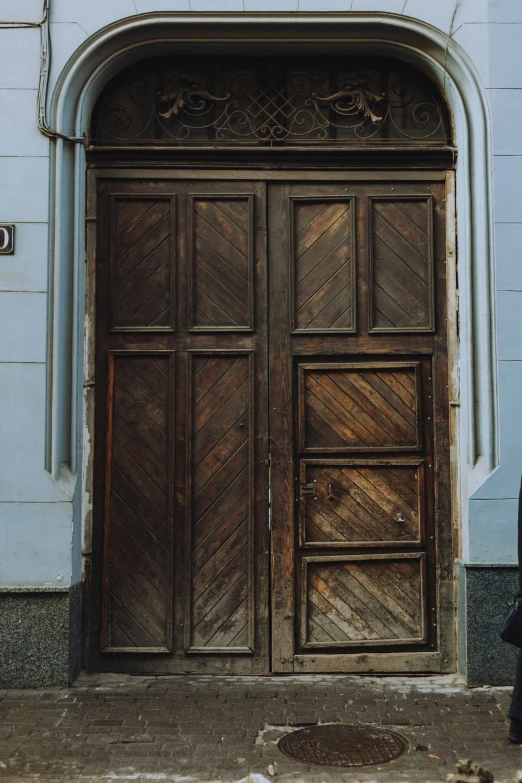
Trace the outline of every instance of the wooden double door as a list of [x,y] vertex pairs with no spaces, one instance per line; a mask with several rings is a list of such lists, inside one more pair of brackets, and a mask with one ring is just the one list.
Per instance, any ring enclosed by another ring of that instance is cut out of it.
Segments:
[[440,671],[451,667],[451,622],[446,621],[451,582],[446,345],[444,173],[273,173],[272,178],[253,172],[135,172],[97,171],[96,328],[96,399],[93,560],[86,661],[89,668],[121,671],[234,673],[380,671]]

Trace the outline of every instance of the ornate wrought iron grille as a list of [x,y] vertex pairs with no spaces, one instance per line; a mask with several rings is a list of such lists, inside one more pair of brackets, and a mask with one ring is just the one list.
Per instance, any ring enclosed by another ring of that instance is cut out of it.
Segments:
[[451,143],[450,123],[444,98],[423,74],[397,61],[370,61],[346,59],[322,60],[318,64],[301,61],[265,59],[243,61],[221,58],[200,59],[187,57],[182,60],[164,59],[140,63],[114,78],[101,95],[94,113],[91,130],[91,144],[105,146],[169,145],[190,146],[239,146],[366,145],[387,143],[395,145],[447,145]]

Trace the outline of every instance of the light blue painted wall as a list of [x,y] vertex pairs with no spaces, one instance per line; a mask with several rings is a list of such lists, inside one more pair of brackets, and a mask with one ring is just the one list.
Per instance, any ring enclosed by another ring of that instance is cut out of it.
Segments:
[[71,584],[71,567],[72,525],[71,504],[67,502],[38,503],[13,502],[0,504],[0,573],[2,577],[2,586],[65,586]]
[[[36,103],[40,61],[38,29],[0,29],[0,204],[0,222],[16,223],[15,255],[0,257],[0,586],[64,586],[70,584],[72,525],[70,495],[44,470],[45,423],[48,259],[47,248],[49,142],[36,128]],[[42,2],[33,0],[3,0],[0,4],[0,21],[39,22],[42,16]]]
[[[0,29],[0,221],[16,222],[16,255],[0,258],[0,584],[68,584],[73,570],[71,487],[52,480],[44,469],[47,270],[48,168],[49,143],[37,130],[35,118],[39,67],[39,29]],[[154,11],[351,11],[381,11],[415,16],[448,32],[452,25],[453,37],[470,55],[489,94],[495,158],[495,179],[501,456],[502,465],[470,501],[470,560],[481,562],[514,562],[516,537],[515,512],[522,465],[522,137],[519,130],[522,125],[522,3],[518,0],[462,0],[455,13],[455,0],[274,0],[89,0],[52,0],[51,32],[53,48],[51,86],[75,49],[98,29],[125,16]],[[42,0],[1,0],[0,22],[39,22],[42,11]],[[78,575],[79,557],[75,557],[74,574]]]
[[522,4],[516,0],[490,0],[488,9],[490,47],[488,60],[489,76],[488,90],[492,122],[495,176],[495,209],[497,284],[499,398],[501,465],[495,473],[475,494],[470,504],[470,560],[476,562],[496,562],[515,563],[517,559],[517,501],[522,471],[522,179],[522,136],[517,130],[522,120],[522,59],[519,54],[522,31]]

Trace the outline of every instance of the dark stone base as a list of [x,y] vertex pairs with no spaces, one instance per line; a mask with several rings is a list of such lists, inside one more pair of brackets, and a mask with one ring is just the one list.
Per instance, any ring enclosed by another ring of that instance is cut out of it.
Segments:
[[[30,590],[26,589],[0,590],[0,689],[17,688],[66,687],[74,681],[81,670],[81,638],[82,586],[78,584],[67,590]],[[459,561],[457,565],[458,595],[458,662],[459,672],[469,686],[514,684],[518,650],[500,640],[499,629],[509,603],[518,590],[518,570],[516,566],[466,564]]]
[[518,570],[516,566],[466,564],[458,561],[457,575],[458,581],[458,651],[459,671],[469,686],[496,685],[514,685],[518,650],[512,646],[501,641],[499,634],[500,627],[507,610],[507,605],[513,598],[518,589]]
[[0,688],[36,688],[69,685],[77,676],[80,670],[81,622],[81,585],[75,585],[68,590],[54,591],[29,591],[25,589],[0,592]]

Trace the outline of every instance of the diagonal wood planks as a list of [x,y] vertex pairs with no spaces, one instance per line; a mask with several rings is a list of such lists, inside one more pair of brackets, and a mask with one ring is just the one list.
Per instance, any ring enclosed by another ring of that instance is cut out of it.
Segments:
[[202,197],[193,199],[193,326],[197,328],[252,328],[252,288],[251,229],[252,207],[250,198],[229,198],[211,199]]
[[355,465],[307,465],[307,481],[316,481],[316,499],[307,497],[305,501],[304,531],[306,544],[325,545],[333,543],[357,544],[366,543],[407,543],[420,540],[419,465],[398,464],[392,467],[378,464],[366,465],[362,463]]
[[340,330],[353,331],[355,322],[354,305],[354,280],[352,212],[351,201],[310,201],[295,202],[294,222],[295,238],[295,325],[297,329],[318,330]]
[[164,355],[118,355],[113,358],[112,382],[113,390],[111,415],[110,450],[108,456],[108,511],[109,515],[106,570],[107,576],[106,647],[130,650],[149,649],[166,650],[169,644],[170,529],[168,477],[169,454],[170,388],[169,357]]
[[[423,645],[426,641],[426,593],[425,554],[417,550],[424,545],[425,471],[423,457],[406,454],[420,450],[422,443],[420,428],[420,365],[416,362],[302,363],[299,369],[300,389],[300,423],[301,481],[313,488],[313,493],[302,493],[300,505],[300,544],[302,556],[300,643],[303,651],[364,647],[368,649],[406,645]],[[307,456],[311,453],[334,453],[336,458]],[[387,456],[383,452],[403,451],[404,456]],[[355,450],[361,453],[356,459],[344,456]],[[417,548],[416,554],[402,550],[409,547]],[[375,550],[376,554],[358,554]]]
[[172,318],[172,282],[173,268],[171,199],[134,199],[126,201],[117,200],[115,218],[111,294],[113,305],[113,326],[118,329],[169,328]]
[[[392,645],[391,658],[434,653],[438,628],[431,598],[435,591],[432,446],[432,404],[431,334],[380,335],[369,332],[425,331],[433,325],[432,221],[440,226],[439,197],[429,184],[350,181],[274,181],[268,184],[221,180],[186,181],[161,178],[102,184],[108,199],[98,218],[107,228],[98,259],[98,339],[105,357],[113,354],[113,385],[109,379],[109,448],[105,573],[95,575],[106,595],[102,649],[113,668],[167,671],[259,671],[268,664],[270,594],[265,585],[271,540],[273,561],[273,667],[281,671],[321,671],[321,666],[358,667],[357,656],[369,652],[368,668]],[[103,363],[100,359],[97,438],[103,444],[107,410]],[[176,351],[176,386],[160,353]],[[315,495],[295,493],[295,482],[315,480]],[[101,461],[96,486],[104,486]],[[99,622],[93,630],[94,645],[98,646]],[[268,378],[266,350],[272,358]],[[174,281],[179,309],[174,309]]]
[[[420,646],[427,642],[425,548],[429,509],[426,500],[427,464],[430,451],[424,407],[432,397],[420,386],[429,383],[411,348],[414,337],[404,338],[404,361],[397,350],[400,338],[370,334],[378,332],[434,332],[434,240],[431,190],[389,188],[403,193],[392,197],[386,189],[353,186],[356,195],[342,198],[348,188],[322,185],[318,197],[307,196],[304,185],[290,189],[294,290],[293,303],[293,351],[308,354],[298,367],[298,426],[296,459],[300,462],[299,557],[303,570],[297,587],[300,592],[300,643],[302,652],[335,652],[339,659],[360,647],[380,653],[383,647]],[[326,337],[327,331],[356,329],[359,336],[336,343],[337,336]],[[321,654],[314,658],[298,655],[299,663],[319,672]],[[392,342],[398,360],[388,359],[382,346]]]
[[250,444],[251,411],[251,360],[249,355],[194,356],[192,362],[192,532],[191,621],[190,648],[209,652],[233,649],[250,652],[252,619],[250,615],[252,492]]
[[187,672],[266,672],[268,665],[268,564],[264,509],[268,480],[266,425],[268,419],[266,385],[268,355],[267,322],[266,186],[262,182],[233,178],[184,179],[128,173],[98,181],[96,280],[96,401],[95,534],[98,550],[93,568],[93,620],[89,627],[93,665],[103,669]]
[[431,217],[431,203],[429,199],[403,200],[371,200],[372,259],[372,317],[373,329],[382,330],[433,331],[433,289]]
[[390,449],[394,448],[417,447],[419,440],[417,420],[417,383],[414,369],[399,369],[346,368],[340,367],[309,369],[304,371],[304,448],[309,449],[333,450],[355,448]]
[[424,641],[423,572],[423,555],[410,557],[388,558],[382,557],[378,559],[371,556],[338,562],[307,558],[305,565],[307,588],[306,613],[302,627],[304,647],[326,647],[388,644],[393,645]]

